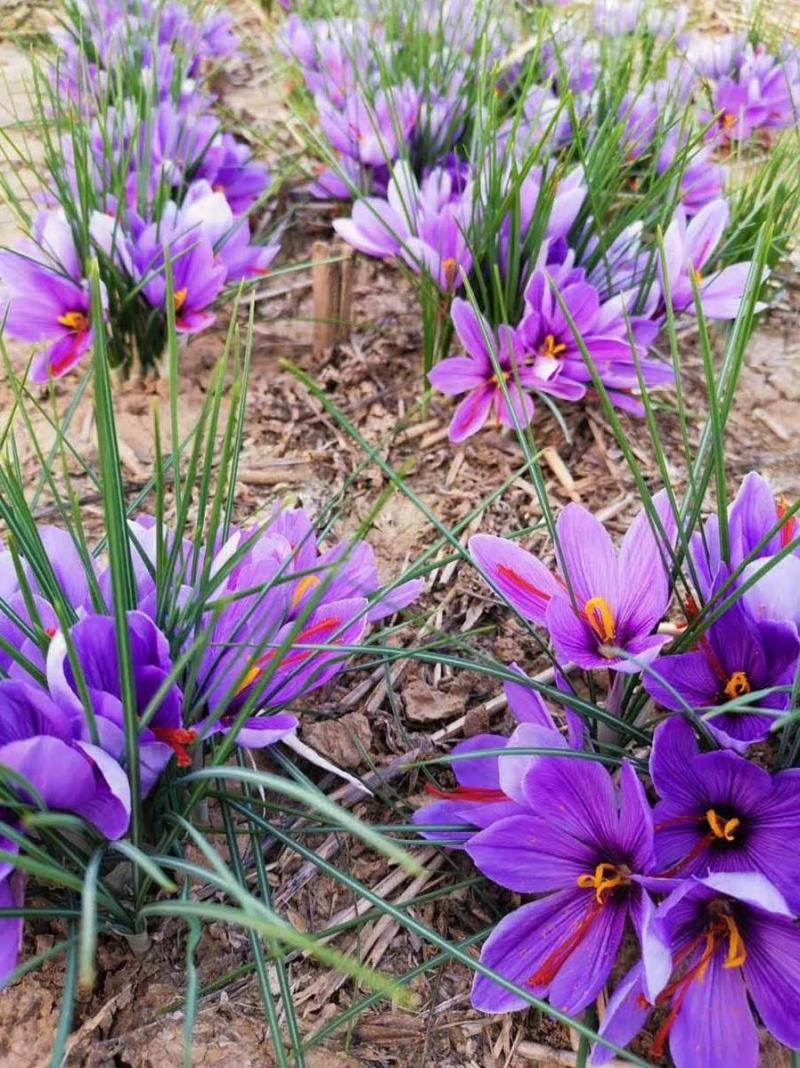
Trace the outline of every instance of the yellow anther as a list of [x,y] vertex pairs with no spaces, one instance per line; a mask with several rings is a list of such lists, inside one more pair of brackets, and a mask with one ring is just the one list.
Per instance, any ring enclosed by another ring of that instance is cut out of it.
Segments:
[[606,644],[612,643],[615,638],[615,623],[612,609],[608,601],[602,597],[593,597],[586,601],[584,608],[584,613],[586,620],[591,628],[600,640]]
[[731,700],[751,692],[751,686],[747,674],[741,671],[737,671],[732,674],[725,685],[724,692]]
[[606,863],[597,864],[594,874],[581,874],[576,880],[576,885],[582,889],[594,889],[596,900],[599,904],[603,904],[603,893],[610,891],[623,884],[627,881],[614,864]]
[[71,330],[78,332],[82,332],[88,330],[89,326],[89,321],[87,317],[83,312],[77,311],[70,311],[58,317],[58,322]]
[[725,914],[722,918],[727,929],[729,943],[727,956],[723,966],[726,969],[732,969],[742,967],[746,961],[747,957],[747,953],[742,936],[733,917]]
[[248,671],[243,680],[235,691],[237,696],[249,687],[261,673],[261,667],[257,665],[253,665]]
[[728,819],[723,822],[714,809],[709,809],[706,813],[706,818],[712,833],[715,838],[729,842],[734,842],[734,833],[739,826],[741,821],[737,818],[732,818]]
[[173,295],[174,308],[176,312],[181,310],[186,300],[188,293],[188,289],[185,287],[176,291]]
[[545,338],[542,346],[540,350],[540,355],[550,358],[556,358],[561,352],[565,351],[567,347],[565,343],[556,343],[554,335],[548,334]]
[[307,592],[319,585],[320,579],[316,576],[312,575],[308,575],[299,580],[292,596],[291,601],[291,606],[293,609],[297,607]]

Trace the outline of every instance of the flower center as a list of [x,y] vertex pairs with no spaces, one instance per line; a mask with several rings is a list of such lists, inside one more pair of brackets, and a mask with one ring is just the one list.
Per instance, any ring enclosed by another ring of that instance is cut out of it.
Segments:
[[722,125],[725,130],[729,130],[736,125],[736,117],[733,113],[725,111],[721,118]]
[[728,698],[733,699],[742,696],[751,692],[751,685],[746,673],[742,671],[736,671],[730,675],[724,688],[724,693]]
[[601,905],[605,903],[603,899],[603,894],[612,891],[628,882],[627,873],[612,863],[605,862],[597,865],[594,874],[585,873],[576,878],[576,885],[583,889],[594,889],[597,903]]
[[580,888],[594,891],[587,908],[565,939],[557,945],[527,982],[530,987],[545,989],[550,984],[573,952],[582,942],[617,888],[629,882],[627,869],[606,862],[598,864],[593,874],[589,873],[578,876],[575,884]]
[[740,819],[735,817],[726,819],[722,817],[712,808],[705,813],[705,817],[711,830],[713,839],[722,840],[729,842],[735,841],[734,833],[741,823]]
[[314,575],[308,575],[299,580],[292,596],[291,601],[291,605],[292,609],[296,608],[302,600],[306,593],[320,584],[320,579]]
[[613,611],[607,599],[600,597],[593,597],[586,601],[584,608],[584,615],[587,622],[599,639],[605,644],[611,644],[615,638],[615,623]]
[[192,762],[191,758],[185,747],[194,742],[197,736],[196,731],[182,728],[168,728],[150,727],[152,734],[160,741],[170,746],[175,754],[178,767],[190,767]]
[[557,343],[553,334],[547,334],[539,351],[541,356],[553,359],[557,357],[560,353],[566,351],[567,347],[565,343]]
[[89,321],[87,316],[81,311],[70,311],[58,317],[58,322],[69,329],[79,333],[86,332],[89,328]]
[[188,295],[188,287],[184,287],[174,292],[173,296],[173,300],[175,311],[179,312],[184,305]]

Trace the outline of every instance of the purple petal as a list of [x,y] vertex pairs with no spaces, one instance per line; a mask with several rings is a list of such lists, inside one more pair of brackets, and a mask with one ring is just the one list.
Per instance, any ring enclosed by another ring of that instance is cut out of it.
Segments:
[[[556,890],[571,890],[579,877],[595,869],[597,852],[596,846],[564,833],[541,818],[521,815],[498,821],[472,838],[466,848],[477,867],[486,876],[505,888],[522,893],[539,893]],[[549,758],[541,758],[542,763]]]
[[734,1065],[738,1068],[759,1068],[759,1046],[758,1035],[749,1006],[741,969],[728,969],[724,967],[725,954],[719,949],[713,955],[703,980],[689,983],[683,1003],[670,1033],[669,1045],[673,1060],[680,1068],[717,1068],[721,1065]]
[[450,357],[435,365],[429,373],[428,378],[431,385],[445,395],[457,395],[466,391],[480,388],[486,384],[489,372],[481,362],[470,357]]
[[785,917],[753,912],[749,921],[746,944],[747,956],[743,969],[749,992],[768,1031],[783,1044],[793,1049],[800,1049],[800,932],[795,922]]
[[[654,1006],[648,1004],[644,992],[642,963],[637,963],[618,984],[609,1000],[598,1034],[623,1048],[642,1030]],[[593,1048],[589,1063],[594,1068],[607,1064],[614,1056],[613,1051],[596,1043]]]
[[523,618],[540,623],[544,622],[548,601],[562,590],[557,580],[537,558],[514,543],[498,536],[477,534],[469,540],[469,552],[476,566],[484,578]]
[[460,443],[480,430],[483,426],[490,413],[495,394],[495,389],[491,384],[472,391],[464,398],[457,407],[449,428],[449,440],[454,443]]
[[560,563],[560,569],[580,609],[591,599],[601,597],[605,599],[612,608],[618,604],[619,590],[617,556],[609,535],[599,520],[583,507],[572,502],[562,511],[557,524],[557,553]]

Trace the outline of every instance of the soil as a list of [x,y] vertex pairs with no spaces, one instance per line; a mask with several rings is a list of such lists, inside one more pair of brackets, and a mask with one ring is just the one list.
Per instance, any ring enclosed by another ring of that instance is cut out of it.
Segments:
[[[313,305],[308,262],[313,241],[330,239],[330,208],[295,199],[280,264],[301,264],[291,273],[276,272],[258,295],[252,378],[236,505],[239,520],[252,522],[268,513],[275,500],[294,500],[316,513],[359,467],[363,453],[279,362],[288,359],[309,373],[369,443],[406,476],[408,487],[450,528],[522,464],[518,446],[510,435],[490,428],[457,450],[446,439],[450,405],[435,397],[425,417],[411,416],[404,431],[393,433],[422,392],[420,323],[413,291],[396,269],[357,257],[350,338],[323,357],[312,356]],[[492,681],[475,672],[454,673],[413,663],[400,670],[388,694],[382,678],[347,677],[304,713],[303,738],[346,767],[367,775],[363,753],[388,773],[381,801],[352,803],[353,791],[338,794],[359,816],[380,824],[406,812],[420,792],[416,776],[398,768],[403,755],[442,752],[463,735],[506,726]],[[406,1011],[381,1002],[358,1017],[350,1033],[333,1037],[306,1059],[310,1068],[437,1065],[441,1068],[520,1068],[525,1065],[575,1065],[576,1035],[533,1012],[493,1020],[470,1010],[468,969],[450,964],[427,973],[410,985],[416,1004]],[[176,919],[154,928],[147,955],[137,959],[125,940],[104,940],[99,947],[97,983],[78,1004],[67,1064],[71,1065],[164,1068],[183,1061],[183,1017],[178,1008],[184,975],[185,926]],[[729,429],[727,454],[731,488],[751,469],[762,470],[779,494],[800,496],[800,446],[795,424],[800,391],[800,284],[787,267],[782,289],[752,339]],[[564,408],[567,435],[543,406],[536,418],[537,445],[543,450],[553,506],[576,500],[594,510],[619,534],[637,507],[620,452],[597,409],[588,404]],[[286,88],[265,43],[265,16],[240,1],[234,8],[249,54],[218,86],[224,108],[269,159],[298,151],[284,127]],[[247,976],[201,998],[193,1040],[194,1063],[205,1066],[272,1066],[274,1060],[256,983]],[[543,666],[519,629],[498,609],[469,569],[456,566],[437,578],[421,606],[431,628],[455,635],[480,626],[482,647],[505,662],[516,660],[532,674]],[[0,996],[0,1067],[29,1068],[46,1065],[58,1020],[62,965],[49,963]],[[473,873],[466,858],[425,850],[426,880],[417,887],[364,848],[344,839],[314,842],[320,852],[391,901],[433,889]],[[308,879],[298,859],[272,851],[268,857],[275,901],[295,926],[317,930],[340,920],[356,900],[338,884],[318,875]],[[132,492],[146,481],[152,468],[152,399],[166,412],[163,381],[127,381],[116,393],[122,465]],[[368,533],[387,578],[422,553],[438,537],[432,524],[406,497],[393,494]],[[514,904],[508,894],[464,889],[414,910],[415,917],[455,942],[473,935]],[[307,1037],[361,996],[350,982],[301,959],[289,970],[301,1028]],[[374,921],[334,943],[390,975],[401,975],[436,952],[408,933]],[[203,403],[210,371],[223,349],[224,323],[218,331],[197,338],[181,356],[180,413],[182,429],[191,427]],[[248,939],[238,931],[212,924],[195,954],[203,986],[212,983],[248,959]],[[534,525],[541,516],[532,485],[519,479],[473,528],[499,533]],[[349,487],[337,534],[352,532],[368,515],[387,483],[378,467],[360,472]],[[703,374],[691,329],[681,335],[685,394],[692,399],[704,396]],[[666,409],[659,417],[676,490],[684,479],[677,420]],[[657,472],[644,423],[623,417],[629,442],[655,485]],[[95,435],[87,399],[78,406],[71,429],[76,449],[92,461]],[[25,953],[41,952],[63,933],[53,924],[26,931]],[[74,475],[86,515],[100,529],[99,503],[76,467]],[[20,440],[20,460],[33,485],[40,468],[31,443]],[[25,55],[8,40],[0,48],[16,72],[24,71]],[[47,450],[53,435],[43,417],[34,424],[41,445]],[[765,1047],[763,1064],[789,1063],[772,1047]],[[57,391],[60,407],[70,401],[73,383],[62,382]],[[10,241],[7,217],[1,217],[0,242]],[[691,432],[699,434],[701,410]],[[414,643],[411,630],[399,640]]]

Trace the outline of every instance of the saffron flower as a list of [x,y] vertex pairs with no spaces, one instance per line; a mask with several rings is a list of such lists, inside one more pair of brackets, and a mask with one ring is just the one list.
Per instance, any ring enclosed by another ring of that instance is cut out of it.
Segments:
[[[438,800],[414,812],[412,819],[424,836],[444,840],[451,846],[462,846],[475,832],[475,828],[485,828],[497,820],[529,811],[521,787],[522,779],[538,758],[534,755],[508,754],[453,760],[452,770],[458,785],[454,790],[440,790],[426,785],[426,793]],[[478,734],[454,746],[451,755],[461,757],[473,752],[521,748],[584,748],[586,728],[578,715],[566,709],[567,738],[562,735],[550,711],[540,695],[527,684],[527,677],[515,663],[510,670],[520,677],[520,682],[504,681],[504,690],[509,710],[519,724],[510,737],[491,734]],[[435,825],[464,824],[465,830],[439,831]]]
[[380,258],[399,256],[417,273],[426,271],[443,292],[450,292],[460,287],[464,277],[471,270],[472,260],[464,234],[468,218],[468,196],[458,192],[451,173],[441,168],[433,169],[419,184],[406,161],[401,161],[393,167],[386,198],[368,197],[355,201],[351,218],[334,220],[334,227],[338,235],[362,253]]
[[150,305],[165,311],[167,297],[166,262],[169,258],[173,286],[172,297],[176,318],[176,330],[180,333],[196,333],[213,324],[216,316],[209,309],[224,287],[228,272],[227,267],[215,254],[211,239],[199,228],[176,233],[158,223],[151,223],[144,230],[134,245],[133,254],[136,278],[141,284],[141,292]]
[[[800,639],[795,624],[766,619],[756,620],[740,600],[735,602],[698,637],[697,648],[661,658],[652,673],[644,678],[644,688],[657,704],[674,711],[684,711],[687,705],[696,710],[711,710],[754,692],[763,691],[754,707],[782,712],[789,707],[792,687],[800,653]],[[743,751],[750,745],[765,739],[775,718],[774,714],[752,711],[732,711],[707,716],[706,723],[722,744]],[[713,592],[721,591],[728,573],[721,569]]]
[[[692,285],[692,276],[697,286],[704,314],[707,318],[725,320],[737,317],[751,269],[751,262],[741,262],[704,275],[704,269],[718,244],[729,222],[729,206],[723,198],[707,203],[687,224],[684,210],[679,206],[664,236],[664,256],[672,306],[676,312],[694,313],[694,291]],[[659,256],[658,272],[663,292],[664,282],[661,261]],[[763,305],[758,305],[757,310],[763,309]]]
[[650,762],[650,775],[660,800],[653,812],[657,869],[664,876],[679,878],[719,871],[758,871],[782,892],[793,911],[800,911],[800,852],[785,845],[800,832],[800,774],[795,768],[771,775],[763,768],[728,750],[701,753],[692,728],[683,718],[674,717],[656,728]]
[[[538,388],[547,389],[547,382],[538,376],[535,369],[526,364],[522,345],[516,332],[509,326],[501,325],[495,333],[483,316],[466,301],[458,298],[453,301],[451,312],[453,324],[467,355],[449,357],[436,365],[427,375],[432,386],[447,395],[468,394],[457,407],[450,424],[449,437],[451,442],[458,443],[475,434],[493,413],[499,424],[511,428],[528,426],[533,418],[534,404],[527,390]],[[505,387],[505,394],[500,382],[501,377]]]
[[[41,806],[48,810],[72,813],[84,819],[108,839],[117,839],[126,833],[130,816],[130,791],[127,777],[121,767],[100,748],[80,739],[71,716],[39,686],[16,680],[0,680],[0,773],[12,772],[14,779],[3,774],[5,785],[33,808]],[[21,917],[0,919],[0,988],[4,985],[15,968],[19,951],[23,921]],[[24,899],[24,877],[11,860],[0,861],[0,906],[20,908]],[[6,853],[17,854],[20,844],[0,834],[0,846]],[[1,809],[0,820],[13,825],[14,821],[8,809]]]
[[62,377],[74,367],[92,344],[90,293],[70,228],[63,210],[39,213],[35,221],[31,241],[25,241],[14,251],[0,252],[0,308],[6,308],[5,328],[9,335],[21,341],[48,345],[31,364],[30,378],[33,383],[45,383],[49,377]]
[[674,522],[666,493],[662,491],[652,499],[661,530],[654,533],[645,508],[636,516],[624,537],[618,554],[603,526],[588,510],[574,503],[567,506],[558,519],[556,530],[558,569],[554,575],[540,560],[513,542],[491,535],[474,534],[469,543],[469,553],[482,576],[524,619],[547,627],[561,662],[571,662],[585,669],[610,668],[624,672],[639,672],[641,663],[651,661],[670,638],[652,632],[667,611],[670,595],[668,575],[669,543],[674,535]]
[[[655,998],[642,988],[642,965],[636,965],[619,985],[609,1003],[599,1034],[620,1045],[626,1045],[641,1029],[655,1006],[666,1008],[667,1014],[656,1035],[650,1054],[658,1061],[668,1048],[676,1068],[756,1068],[760,1064],[759,1037],[751,1006],[755,1009],[768,1032],[791,1049],[800,1049],[800,928],[780,892],[759,872],[715,873],[702,879],[686,880],[658,909],[657,925],[671,943],[673,975]],[[612,1054],[597,1046],[592,1055],[592,1065],[605,1064]]]
[[[114,618],[108,616],[89,615],[79,620],[70,630],[70,642],[90,700],[100,746],[116,760],[122,759],[125,751],[124,721],[121,683]],[[182,717],[182,694],[174,682],[160,700],[148,724],[140,731],[139,744],[142,796],[147,795],[174,754],[180,766],[188,766],[191,762],[184,746],[195,740],[193,732],[185,730]],[[137,709],[140,717],[146,712],[172,670],[167,639],[148,616],[132,610],[126,614]],[[46,671],[49,692],[71,719],[76,736],[88,740],[91,736],[87,712],[81,700],[80,689],[63,633],[57,632],[48,649]]]
[[[545,895],[533,902],[525,904],[501,920],[482,948],[481,962],[537,997],[547,997],[555,1008],[575,1016],[595,999],[610,976],[628,923],[648,952],[648,990],[654,995],[662,988],[669,973],[669,954],[653,927],[654,906],[641,880],[653,870],[654,854],[651,814],[644,791],[631,766],[623,763],[618,789],[606,769],[595,762],[564,757],[542,757],[523,778],[521,788],[531,813],[499,820],[472,838],[465,847],[481,873],[514,892]],[[472,1006],[482,1011],[496,1013],[526,1008],[526,1001],[487,978],[476,974],[472,992]]]
[[[732,570],[743,568],[740,581],[744,582],[763,570],[772,558],[790,547],[798,535],[797,517],[787,514],[790,505],[784,496],[775,496],[767,481],[759,473],[751,472],[746,475],[736,496],[728,510],[728,557]],[[742,594],[742,598],[755,618],[800,621],[800,545],[778,561]],[[704,522],[702,532],[696,532],[691,538],[691,554],[700,594],[705,600],[709,597],[722,563],[718,516],[712,514]]]

